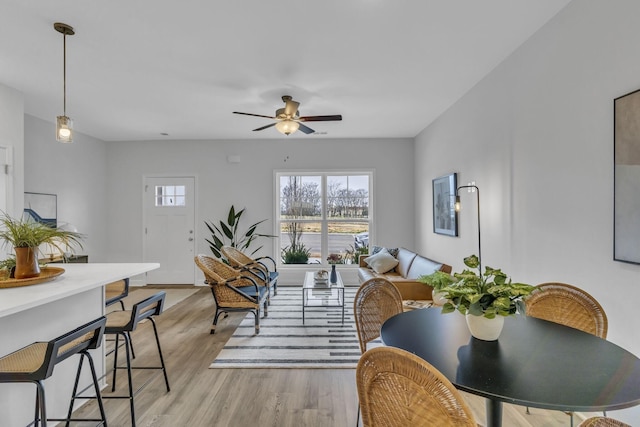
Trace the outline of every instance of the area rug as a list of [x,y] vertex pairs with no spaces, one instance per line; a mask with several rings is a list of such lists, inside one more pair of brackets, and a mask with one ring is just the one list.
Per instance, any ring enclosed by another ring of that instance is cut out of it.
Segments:
[[342,312],[340,307],[305,307],[305,324],[302,323],[302,289],[298,287],[279,287],[277,296],[272,296],[268,317],[260,319],[260,334],[254,335],[254,316],[249,312],[209,368],[342,368],[355,369],[360,356],[357,334],[353,317],[353,299],[357,288],[345,288],[345,313],[344,326],[341,321]]

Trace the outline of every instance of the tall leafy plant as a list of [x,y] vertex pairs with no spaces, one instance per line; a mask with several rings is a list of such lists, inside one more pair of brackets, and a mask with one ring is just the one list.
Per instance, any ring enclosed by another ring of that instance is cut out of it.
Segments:
[[[257,229],[260,224],[266,221],[266,219],[253,224],[244,231],[239,231],[240,220],[245,211],[245,207],[237,212],[232,204],[228,213],[226,221],[220,219],[217,225],[213,222],[209,222],[205,221],[205,224],[211,233],[211,239],[205,239],[210,246],[210,249],[215,256],[219,258],[223,258],[221,251],[222,246],[231,246],[243,252],[248,251],[250,247],[259,237],[272,238],[276,236],[266,234],[258,233]],[[249,253],[252,255],[259,251],[264,246],[261,245]]]

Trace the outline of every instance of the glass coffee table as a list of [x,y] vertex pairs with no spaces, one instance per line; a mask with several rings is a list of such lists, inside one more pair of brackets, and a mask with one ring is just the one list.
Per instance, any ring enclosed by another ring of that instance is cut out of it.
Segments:
[[304,325],[305,317],[305,307],[342,307],[342,324],[344,324],[344,285],[339,272],[337,272],[337,284],[316,284],[313,271],[306,272],[303,286],[302,305],[302,319]]

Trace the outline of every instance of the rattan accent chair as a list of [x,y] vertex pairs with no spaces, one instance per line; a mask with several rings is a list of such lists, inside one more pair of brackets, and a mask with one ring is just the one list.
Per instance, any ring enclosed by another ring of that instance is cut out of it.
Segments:
[[111,305],[119,302],[122,310],[125,310],[123,299],[127,297],[129,293],[129,278],[125,278],[105,285],[105,306],[107,307]]
[[244,311],[253,312],[255,319],[255,333],[259,335],[260,327],[260,318],[261,304],[264,308],[264,316],[268,316],[268,287],[260,284],[254,276],[245,271],[237,270],[217,259],[204,255],[197,255],[194,260],[196,264],[204,273],[206,282],[210,287],[216,306],[216,310],[210,332],[214,335],[219,317],[223,312],[227,316],[229,312],[240,312]]
[[[67,426],[69,421],[99,421],[99,425],[107,425],[106,417],[101,397],[100,388],[93,360],[88,350],[100,347],[105,327],[106,317],[101,317],[75,329],[48,342],[38,342],[31,344],[4,357],[0,358],[0,383],[23,383],[30,382],[36,385],[36,397],[34,426],[46,426],[48,421],[67,421]],[[57,364],[76,354],[81,354],[67,417],[63,419],[47,418],[45,396],[44,380],[51,376]],[[101,418],[80,419],[71,417],[75,400],[82,398],[76,395],[84,358],[88,360],[93,382],[95,397],[97,399]]]
[[[132,369],[158,370],[163,373],[167,392],[171,391],[170,387],[159,338],[156,323],[154,318],[162,313],[166,293],[161,291],[151,296],[134,304],[131,310],[116,311],[108,313],[105,329],[105,335],[115,335],[114,356],[113,363],[112,386],[111,391],[114,392],[116,388],[117,370],[122,369],[127,369],[128,387],[128,395],[104,395],[103,399],[129,399],[132,427],[135,427],[136,423],[134,399],[135,395],[143,389],[150,381],[146,382],[134,391],[133,386]],[[137,327],[139,323],[149,319],[153,329],[160,362],[160,366],[132,366],[131,360],[129,336]],[[119,337],[123,337],[126,359],[126,366],[118,366]]]
[[453,427],[476,426],[472,412],[462,396],[445,376],[430,364],[417,356],[404,350],[392,347],[378,347],[367,351],[362,356],[357,366],[356,373],[357,388],[362,410],[362,419],[364,427],[413,427],[426,426]]
[[625,423],[611,418],[605,417],[591,417],[581,422],[577,427],[632,427]]
[[[539,291],[535,291],[525,299],[526,307],[526,315],[560,324],[587,332],[600,338],[606,339],[608,327],[608,321],[605,311],[595,298],[585,291],[573,285],[555,282],[550,282],[537,285]],[[573,412],[566,412],[570,417],[570,425],[573,426]],[[529,407],[526,412],[529,413]]]
[[595,298],[585,291],[575,286],[567,284],[555,283],[544,283],[537,286],[541,292],[534,291],[525,301],[526,305],[526,315],[557,323],[587,332],[606,340],[608,326],[608,322],[606,314],[602,307]]
[[[221,249],[222,254],[226,257],[230,264],[232,266],[237,269],[248,271],[256,275],[259,279],[268,284],[270,291],[273,289],[273,294],[277,296],[277,281],[279,274],[277,271],[277,265],[274,259],[268,256],[263,256],[255,258],[252,258],[233,246],[223,246]],[[268,261],[268,266],[266,261]]]

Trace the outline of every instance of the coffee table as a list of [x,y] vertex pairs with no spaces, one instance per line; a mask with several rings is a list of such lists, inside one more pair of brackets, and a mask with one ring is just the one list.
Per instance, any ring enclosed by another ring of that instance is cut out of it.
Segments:
[[303,284],[302,305],[302,320],[304,325],[305,317],[305,307],[342,307],[342,324],[344,324],[344,305],[345,301],[344,294],[344,285],[340,273],[337,271],[337,283],[321,285],[315,283],[314,272],[308,271],[305,275],[305,279]]

